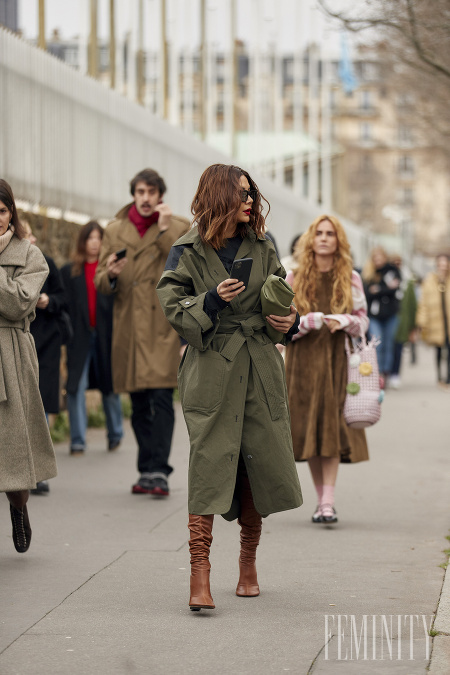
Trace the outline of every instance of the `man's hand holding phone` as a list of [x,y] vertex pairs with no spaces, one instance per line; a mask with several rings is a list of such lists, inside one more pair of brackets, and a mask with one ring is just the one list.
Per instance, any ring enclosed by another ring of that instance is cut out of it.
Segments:
[[126,249],[122,249],[114,253],[109,256],[107,262],[107,270],[109,278],[112,279],[117,278],[123,269],[127,262],[126,253]]

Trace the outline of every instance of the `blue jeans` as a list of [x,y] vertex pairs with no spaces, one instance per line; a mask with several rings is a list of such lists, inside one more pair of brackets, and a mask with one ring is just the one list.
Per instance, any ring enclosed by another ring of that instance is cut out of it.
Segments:
[[380,338],[381,342],[377,348],[378,365],[380,373],[387,374],[391,374],[394,363],[394,351],[395,339],[398,323],[398,316],[394,315],[386,320],[381,321],[374,318],[370,318],[370,335]]
[[[86,445],[87,414],[85,398],[85,392],[89,383],[89,370],[91,362],[95,357],[95,333],[93,331],[90,350],[84,366],[78,386],[77,392],[73,394],[68,393],[67,403],[70,425],[71,447],[76,450],[84,450]],[[106,395],[102,393],[102,403],[106,418],[108,441],[113,442],[120,441],[123,435],[121,402],[119,394],[110,393]]]

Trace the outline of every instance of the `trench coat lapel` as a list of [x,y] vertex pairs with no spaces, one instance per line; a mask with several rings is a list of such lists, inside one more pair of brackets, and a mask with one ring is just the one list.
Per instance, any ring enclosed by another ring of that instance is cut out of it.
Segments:
[[121,226],[122,225],[118,234],[118,238],[123,246],[123,248],[127,248],[127,255],[134,255],[141,243],[141,238],[137,229],[130,220],[125,216],[121,222]]
[[14,234],[9,243],[0,256],[0,266],[6,266],[23,267],[25,266],[29,248],[31,245],[29,241],[24,239],[19,240]]
[[155,223],[150,226],[142,238],[134,225],[132,225],[139,237],[139,241],[134,252],[134,255],[137,256],[143,251],[147,249],[153,244],[154,244],[160,232],[160,231],[156,223]]

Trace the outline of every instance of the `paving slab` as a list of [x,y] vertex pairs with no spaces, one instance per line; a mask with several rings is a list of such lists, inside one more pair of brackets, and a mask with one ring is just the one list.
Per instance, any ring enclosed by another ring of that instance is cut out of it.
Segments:
[[422,347],[417,367],[405,363],[402,390],[387,392],[381,422],[368,431],[371,462],[340,468],[336,496],[339,524],[330,527],[310,523],[316,500],[306,464],[298,465],[306,504],[299,509],[266,518],[258,554],[259,598],[237,598],[236,593],[239,527],[216,516],[213,533],[211,585],[217,610],[194,613],[188,609],[189,565],[186,503],[187,493],[188,439],[179,405],[171,463],[176,469],[170,478],[171,496],[166,500],[131,494],[131,485],[137,477],[135,444],[129,424],[120,451],[108,454],[103,430],[89,431],[89,449],[83,457],[69,457],[67,443],[56,447],[59,471],[48,496],[32,496],[29,508],[34,537],[28,554],[20,555],[13,549],[6,498],[0,517],[0,674],[142,673],[177,675],[204,673],[255,675],[289,672],[305,675],[340,674],[426,675],[431,653],[447,670],[429,671],[434,675],[450,672],[447,637],[427,637],[440,598],[445,603],[443,549],[448,548],[450,454],[448,450],[450,393],[435,386],[433,352]]

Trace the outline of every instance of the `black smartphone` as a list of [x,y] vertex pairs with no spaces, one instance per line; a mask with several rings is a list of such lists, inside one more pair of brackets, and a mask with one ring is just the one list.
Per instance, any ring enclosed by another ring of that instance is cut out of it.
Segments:
[[251,258],[245,258],[243,259],[238,259],[234,260],[230,274],[230,279],[236,279],[243,282],[245,287],[247,287],[249,282],[250,275],[253,261]]
[[120,260],[126,256],[127,251],[126,247],[115,252],[116,257],[116,261],[119,260]]

